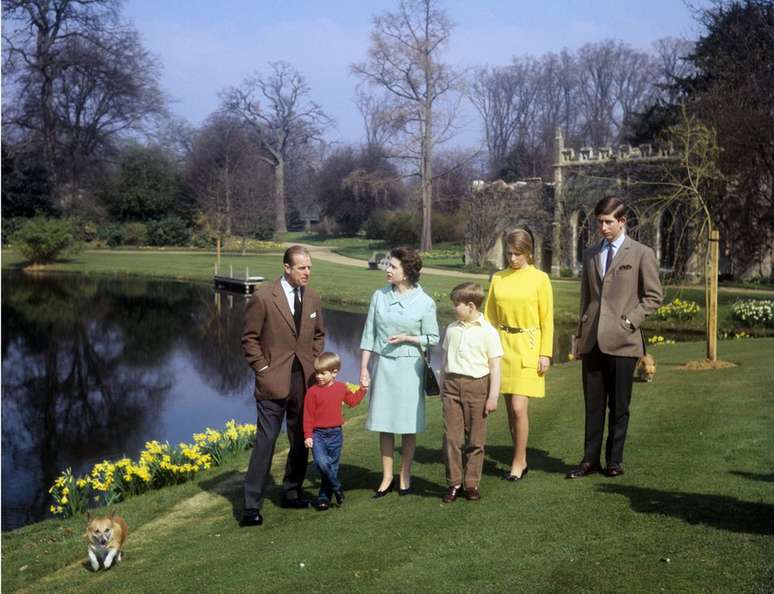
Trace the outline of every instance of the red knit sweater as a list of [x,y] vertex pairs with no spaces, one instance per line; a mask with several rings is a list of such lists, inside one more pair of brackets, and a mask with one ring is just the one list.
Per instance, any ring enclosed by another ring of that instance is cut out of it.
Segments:
[[303,420],[304,438],[311,438],[314,428],[329,428],[339,426],[343,424],[341,409],[342,401],[351,407],[356,406],[365,397],[366,389],[361,387],[357,392],[351,392],[344,383],[335,381],[326,386],[315,385],[309,388],[305,397]]

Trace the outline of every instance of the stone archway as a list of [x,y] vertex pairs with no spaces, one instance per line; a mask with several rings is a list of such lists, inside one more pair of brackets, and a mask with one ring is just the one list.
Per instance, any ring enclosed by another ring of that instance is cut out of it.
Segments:
[[678,217],[676,217],[671,208],[665,207],[659,214],[656,226],[657,231],[656,254],[659,264],[660,269],[665,272],[671,272],[676,262],[679,243],[679,239],[678,234],[679,230]]
[[626,234],[637,241],[642,241],[643,221],[637,208],[631,205],[627,205],[625,210],[626,222]]
[[571,221],[572,226],[573,252],[574,256],[573,261],[574,267],[577,271],[582,267],[583,261],[583,254],[590,242],[593,235],[592,228],[592,220],[587,211],[580,207],[573,215]]

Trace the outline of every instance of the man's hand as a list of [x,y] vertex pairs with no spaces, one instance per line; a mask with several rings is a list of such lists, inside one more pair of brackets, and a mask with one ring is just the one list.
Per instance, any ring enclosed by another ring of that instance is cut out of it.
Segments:
[[484,412],[484,416],[486,417],[490,414],[496,411],[498,404],[498,399],[495,395],[495,397],[491,397],[486,400]]
[[538,375],[544,375],[548,371],[551,362],[549,357],[541,356],[540,355],[538,363]]
[[313,438],[305,438],[304,443],[307,448],[311,449],[313,446]]
[[571,341],[571,353],[574,359],[578,360],[581,356],[580,351],[580,337],[576,336],[572,336]]

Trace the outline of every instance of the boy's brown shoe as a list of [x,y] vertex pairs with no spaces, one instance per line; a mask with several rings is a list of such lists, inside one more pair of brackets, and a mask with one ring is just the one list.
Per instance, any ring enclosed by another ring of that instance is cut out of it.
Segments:
[[455,502],[457,498],[460,490],[462,489],[461,484],[456,486],[449,486],[446,494],[442,498],[443,503],[450,503]]
[[466,498],[470,501],[477,501],[481,499],[481,496],[478,487],[467,487],[465,490],[465,494]]

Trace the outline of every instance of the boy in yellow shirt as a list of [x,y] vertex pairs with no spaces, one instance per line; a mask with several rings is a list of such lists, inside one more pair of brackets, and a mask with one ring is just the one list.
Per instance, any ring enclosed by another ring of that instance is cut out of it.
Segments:
[[[483,465],[487,415],[496,410],[500,385],[500,361],[503,351],[497,330],[486,320],[480,311],[485,295],[480,284],[467,282],[459,285],[453,289],[450,295],[457,319],[447,327],[442,347],[444,352],[444,374],[441,393],[444,423],[444,449],[446,466],[447,492],[442,499],[444,503],[451,503],[456,500],[464,486],[464,494],[468,500],[476,501],[481,498],[479,487]],[[463,467],[463,450],[465,455],[465,463]]]

